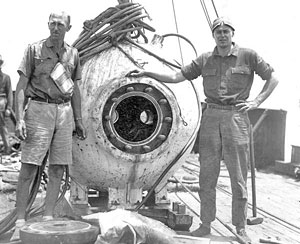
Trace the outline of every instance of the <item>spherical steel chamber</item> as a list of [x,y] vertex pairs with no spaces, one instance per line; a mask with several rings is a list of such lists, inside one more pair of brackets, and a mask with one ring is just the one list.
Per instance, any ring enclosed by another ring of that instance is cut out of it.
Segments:
[[[70,173],[73,180],[85,186],[98,190],[106,190],[117,189],[116,198],[121,198],[120,188],[124,190],[124,197],[130,196],[129,192],[141,192],[141,189],[146,190],[150,188],[156,180],[187,144],[196,129],[200,111],[197,105],[198,101],[196,92],[190,82],[184,82],[176,84],[165,84],[147,77],[135,78],[125,77],[128,72],[136,69],[136,65],[122,52],[117,48],[111,48],[90,59],[83,65],[82,80],[79,85],[82,103],[82,118],[87,131],[87,139],[82,141],[74,137],[73,144],[73,164],[70,168]],[[135,59],[150,64],[154,64],[159,69],[171,69],[152,57],[129,45],[123,45],[122,49],[131,55]],[[165,180],[171,176],[181,165],[191,150],[192,144],[185,153],[171,170],[165,176]]]

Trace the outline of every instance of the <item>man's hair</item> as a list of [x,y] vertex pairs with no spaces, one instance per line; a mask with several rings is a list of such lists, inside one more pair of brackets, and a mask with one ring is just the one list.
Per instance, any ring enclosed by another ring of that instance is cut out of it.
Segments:
[[49,22],[50,20],[53,16],[55,16],[60,15],[65,17],[67,19],[67,23],[69,27],[70,26],[71,20],[70,14],[69,16],[66,12],[62,11],[63,12],[57,13],[52,12],[49,16]]

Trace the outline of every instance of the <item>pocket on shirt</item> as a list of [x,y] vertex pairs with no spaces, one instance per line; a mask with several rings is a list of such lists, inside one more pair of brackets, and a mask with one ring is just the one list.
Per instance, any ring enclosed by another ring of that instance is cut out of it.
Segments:
[[217,69],[203,69],[202,74],[203,79],[203,83],[204,89],[213,90],[211,89],[216,89],[218,86]]
[[51,59],[47,57],[46,58],[34,57],[34,63],[36,75],[45,74],[50,74],[51,71],[53,67],[53,61],[51,61]]
[[251,75],[251,71],[249,67],[247,66],[239,66],[231,69],[231,76],[229,80],[230,80],[230,87],[237,88],[241,88],[241,89],[246,87],[249,81],[250,75]]

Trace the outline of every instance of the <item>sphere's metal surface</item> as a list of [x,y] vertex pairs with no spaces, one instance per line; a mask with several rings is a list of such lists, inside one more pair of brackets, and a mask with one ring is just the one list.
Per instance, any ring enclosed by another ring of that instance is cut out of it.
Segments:
[[[103,52],[86,62],[83,67],[83,75],[80,87],[82,99],[82,112],[83,122],[87,128],[88,136],[86,140],[82,141],[75,138],[73,142],[73,164],[69,171],[74,179],[80,183],[96,190],[111,189],[149,189],[153,183],[187,143],[195,130],[199,115],[199,109],[197,105],[197,97],[192,85],[188,81],[176,84],[164,84],[153,79],[145,77],[139,78],[129,78],[125,76],[128,72],[136,69],[136,65],[117,48],[112,48]],[[169,67],[165,66],[160,62],[132,46],[125,45],[121,47],[136,60],[145,65],[147,69],[165,70],[170,71]],[[167,180],[180,166],[194,145],[191,145],[190,149],[165,177]]]

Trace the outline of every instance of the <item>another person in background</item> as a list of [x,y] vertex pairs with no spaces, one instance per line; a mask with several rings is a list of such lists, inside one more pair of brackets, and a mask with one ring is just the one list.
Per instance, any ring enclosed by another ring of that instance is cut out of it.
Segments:
[[[211,223],[216,219],[216,186],[219,175],[221,159],[226,165],[230,176],[232,191],[232,223],[236,228],[237,234],[248,243],[252,243],[245,230],[247,215],[247,177],[250,155],[249,151],[250,123],[247,112],[258,107],[261,103],[267,99],[279,82],[275,77],[273,68],[260,57],[254,50],[240,47],[232,41],[235,29],[229,19],[222,17],[215,20],[212,27],[212,33],[216,46],[213,52],[203,53],[190,64],[184,67],[178,72],[171,74],[163,74],[145,70],[131,72],[127,75],[137,77],[148,76],[165,83],[177,83],[186,80],[193,80],[202,75],[204,91],[206,98],[205,110],[202,117],[199,135],[200,173],[199,179],[200,189],[199,194],[201,202],[200,218],[202,223],[198,229],[192,232],[192,235],[200,237],[211,233]],[[266,81],[262,90],[254,100],[247,100],[253,83],[254,72]]]
[[19,229],[25,224],[26,218],[26,209],[28,201],[29,191],[30,186],[36,174],[38,168],[49,151],[49,166],[48,170],[49,180],[47,187],[45,203],[44,220],[49,220],[53,219],[55,205],[58,197],[65,166],[72,164],[72,140],[73,126],[74,120],[77,137],[82,140],[86,138],[86,131],[82,123],[81,114],[81,99],[78,84],[81,79],[81,70],[79,57],[77,49],[70,46],[64,41],[65,34],[71,29],[70,16],[64,12],[50,14],[49,19],[48,26],[50,33],[49,37],[28,46],[22,61],[18,70],[20,76],[16,91],[16,117],[17,121],[16,130],[16,134],[22,141],[22,151],[21,160],[22,164],[19,176],[17,191],[17,215],[16,228],[11,240],[17,239],[19,234]]
[[2,66],[4,62],[1,55],[0,56],[0,132],[2,139],[4,147],[4,153],[6,154],[10,154],[11,152],[11,146],[9,140],[8,130],[6,125],[5,122],[5,117],[10,117],[12,111],[13,101],[13,96],[10,76],[2,72]]

